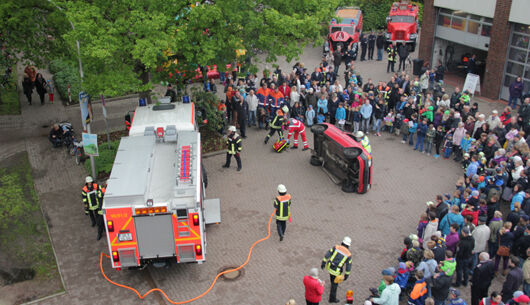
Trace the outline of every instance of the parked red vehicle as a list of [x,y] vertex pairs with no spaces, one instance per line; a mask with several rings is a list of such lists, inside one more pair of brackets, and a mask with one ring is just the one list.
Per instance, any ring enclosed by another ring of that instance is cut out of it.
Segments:
[[406,43],[411,53],[415,50],[418,34],[418,14],[419,12],[418,5],[407,0],[403,0],[400,2],[394,2],[390,10],[389,15],[386,20],[387,22],[387,33],[385,34],[387,43]]
[[314,135],[314,147],[310,161],[313,166],[321,166],[324,170],[336,184],[341,184],[343,192],[356,192],[360,194],[366,193],[371,187],[372,181],[372,157],[359,142],[357,142],[352,134],[341,130],[329,123],[323,123],[312,126],[311,130]]
[[360,9],[351,7],[343,7],[336,10],[336,18],[332,19],[329,28],[328,37],[324,45],[324,53],[333,52],[340,46],[342,51],[344,53],[351,44],[354,54],[353,59],[356,59],[360,35],[362,31],[363,21],[362,11]]

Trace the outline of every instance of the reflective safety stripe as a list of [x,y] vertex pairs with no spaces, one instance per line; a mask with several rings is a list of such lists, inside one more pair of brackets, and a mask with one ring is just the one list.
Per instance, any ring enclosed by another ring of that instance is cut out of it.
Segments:
[[287,194],[288,195],[278,196],[276,199],[277,204],[278,202],[278,206],[276,214],[276,219],[279,220],[288,220],[290,212],[290,204],[291,196]]
[[[337,276],[341,274],[342,273],[342,269],[344,265],[351,255],[350,251],[346,248],[342,246],[335,246],[335,247],[334,251],[326,265],[326,270],[331,274],[335,276]],[[331,265],[333,264],[334,266]]]
[[368,138],[365,135],[361,141],[361,143],[365,149],[369,153],[371,153],[371,146]]

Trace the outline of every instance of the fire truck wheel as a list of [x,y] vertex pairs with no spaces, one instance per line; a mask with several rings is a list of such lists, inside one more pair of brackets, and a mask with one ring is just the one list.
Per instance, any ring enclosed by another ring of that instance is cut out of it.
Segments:
[[311,130],[313,133],[318,135],[324,133],[324,132],[327,128],[327,126],[325,125],[318,124],[311,127]]
[[321,166],[322,164],[322,162],[319,157],[315,156],[311,156],[310,160],[310,164],[314,166]]
[[349,179],[345,179],[342,184],[342,186],[341,188],[343,192],[350,193],[354,193],[356,188],[356,185],[350,180]]

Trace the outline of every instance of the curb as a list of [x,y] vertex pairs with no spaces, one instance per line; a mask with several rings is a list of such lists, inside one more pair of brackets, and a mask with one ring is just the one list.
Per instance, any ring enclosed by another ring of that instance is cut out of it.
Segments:
[[223,154],[227,151],[224,150],[220,150],[218,151],[210,152],[202,155],[203,158],[207,158]]

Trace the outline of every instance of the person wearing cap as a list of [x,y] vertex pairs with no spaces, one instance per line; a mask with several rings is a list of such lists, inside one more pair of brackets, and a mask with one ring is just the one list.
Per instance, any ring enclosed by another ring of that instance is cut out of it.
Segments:
[[493,110],[491,115],[490,115],[486,121],[486,122],[489,126],[490,130],[493,130],[498,127],[502,127],[503,126],[501,121],[498,115],[498,111],[497,110]]
[[521,291],[517,291],[513,293],[513,298],[509,300],[507,304],[512,305],[528,305],[530,302],[530,298]]
[[305,287],[305,297],[307,305],[318,305],[321,300],[322,295],[324,291],[324,281],[320,280],[318,276],[318,272],[319,272],[317,268],[313,268],[309,270],[309,275],[304,276],[303,283]]
[[399,296],[401,292],[401,289],[398,284],[394,282],[395,278],[395,271],[393,267],[382,270],[383,282],[387,285],[386,286],[381,293],[380,297],[370,298],[369,300],[370,304],[389,305],[399,305]]
[[279,184],[277,188],[279,195],[275,199],[273,205],[275,209],[276,219],[277,228],[280,241],[282,241],[284,237],[286,229],[286,224],[289,219],[291,215],[291,195],[287,194],[287,190],[284,184]]
[[228,126],[228,134],[226,140],[227,149],[226,160],[225,165],[224,163],[223,168],[229,168],[230,166],[232,155],[236,159],[237,165],[237,171],[241,171],[242,165],[240,155],[241,150],[242,152],[242,141],[240,136],[236,132],[236,126]]
[[101,209],[103,201],[103,194],[100,186],[96,183],[94,183],[92,176],[87,176],[85,180],[85,184],[82,189],[82,199],[84,206],[85,214],[90,216],[92,227],[96,225],[98,226],[98,231],[97,240],[101,240],[104,229],[103,213]]
[[458,249],[456,253],[456,282],[454,287],[458,287],[462,284],[463,286],[467,286],[470,268],[472,268],[473,252],[475,245],[475,241],[471,234],[469,228],[465,227],[462,230],[462,236],[460,240],[458,245]]
[[518,258],[514,256],[510,256],[508,264],[509,269],[510,269],[507,275],[501,291],[502,297],[503,302],[506,302],[512,298],[514,292],[518,290],[518,288],[522,285],[523,281],[523,274],[522,270],[519,266],[520,262]]
[[330,291],[329,300],[330,303],[336,303],[340,302],[336,296],[337,289],[340,282],[347,280],[350,274],[352,265],[352,257],[351,253],[349,249],[351,245],[351,238],[347,236],[342,241],[341,245],[337,245],[328,250],[323,259],[321,265],[321,269],[325,269],[329,272],[330,276],[331,287]]
[[461,298],[460,297],[460,293],[459,289],[455,288],[450,288],[449,291],[449,303],[448,301],[447,305],[467,305],[465,301]]

